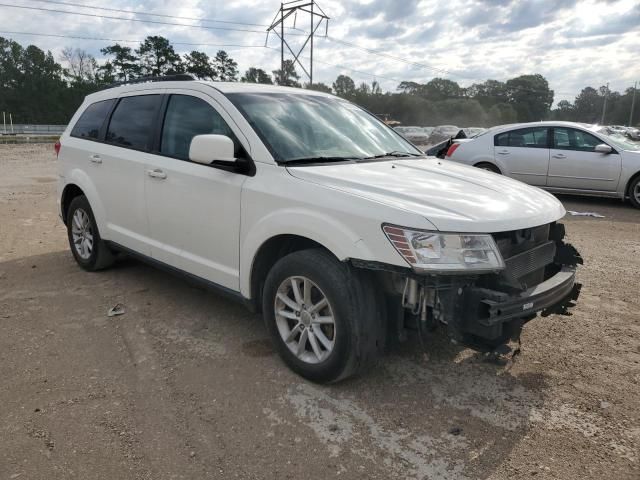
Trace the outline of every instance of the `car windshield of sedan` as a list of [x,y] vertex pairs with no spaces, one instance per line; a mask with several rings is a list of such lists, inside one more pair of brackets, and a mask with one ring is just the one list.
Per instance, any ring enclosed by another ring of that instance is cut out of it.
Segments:
[[238,109],[255,130],[277,161],[283,163],[308,160],[327,161],[338,161],[342,159],[355,160],[384,156],[389,153],[393,157],[408,157],[424,155],[402,137],[375,117],[357,106],[339,98],[315,95],[276,93],[230,93],[226,96]]
[[601,128],[595,131],[605,137],[616,147],[623,150],[640,151],[640,144],[631,140],[620,134],[609,134],[605,128]]

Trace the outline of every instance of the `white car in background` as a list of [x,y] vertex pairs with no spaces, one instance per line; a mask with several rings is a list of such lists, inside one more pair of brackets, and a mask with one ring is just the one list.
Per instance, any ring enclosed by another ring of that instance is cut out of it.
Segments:
[[556,193],[565,193],[628,198],[635,207],[640,208],[640,145],[620,135],[609,135],[604,127],[568,122],[537,122],[496,127],[472,139],[455,141],[446,153],[446,159],[492,171]]

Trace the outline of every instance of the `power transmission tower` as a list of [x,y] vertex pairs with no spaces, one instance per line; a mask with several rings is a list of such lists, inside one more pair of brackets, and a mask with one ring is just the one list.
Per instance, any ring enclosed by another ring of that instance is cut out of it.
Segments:
[[[270,32],[273,32],[280,39],[281,47],[281,75],[284,76],[285,56],[285,46],[293,57],[294,65],[297,63],[308,77],[310,84],[313,84],[313,62],[314,40],[315,33],[324,22],[325,28],[325,37],[328,32],[328,24],[329,18],[320,7],[315,0],[295,0],[282,3],[280,8],[267,30],[267,43]],[[295,52],[285,38],[285,20],[293,15],[295,28],[297,21],[298,11],[308,15],[310,19],[310,28],[309,33],[299,50]],[[301,54],[308,44],[310,47],[310,58],[308,70],[303,64],[300,59]]]

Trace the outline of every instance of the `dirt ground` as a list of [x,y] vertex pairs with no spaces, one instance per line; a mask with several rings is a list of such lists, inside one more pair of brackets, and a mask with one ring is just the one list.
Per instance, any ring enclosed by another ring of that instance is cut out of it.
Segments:
[[[640,479],[640,297],[637,286],[640,269],[640,212],[615,200],[562,198],[568,209],[602,213],[606,218],[566,217],[569,240],[579,248],[586,262],[579,274],[584,290],[573,316],[539,318],[527,325],[522,340],[522,355],[504,367],[485,362],[484,356],[453,346],[438,334],[427,342],[425,355],[416,341],[383,359],[378,368],[365,376],[328,387],[313,385],[290,372],[273,352],[260,317],[229,300],[133,260],[121,260],[114,268],[100,273],[86,273],[76,266],[68,249],[65,230],[56,214],[56,164],[52,146],[0,146],[0,479],[114,479],[287,478],[448,479]],[[107,318],[108,309],[119,302],[125,306],[125,315]]]

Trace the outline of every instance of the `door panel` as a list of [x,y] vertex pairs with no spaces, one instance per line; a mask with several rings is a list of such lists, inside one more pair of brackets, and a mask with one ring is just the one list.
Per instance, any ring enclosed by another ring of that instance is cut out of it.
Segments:
[[99,163],[87,158],[91,163],[91,169],[100,174],[91,173],[91,177],[95,181],[105,212],[105,231],[101,231],[102,236],[126,247],[146,255],[150,254],[148,239],[148,228],[145,203],[144,188],[144,169],[146,161],[143,153],[99,143],[95,143],[90,156],[99,158]]
[[[158,154],[151,157],[145,168],[145,181],[147,212],[152,238],[152,257],[158,260],[233,290],[239,290],[239,248],[241,187],[247,176],[188,161],[189,144],[194,135],[207,134],[222,134],[231,137],[236,145],[236,156],[247,155],[228,124],[228,120],[214,107],[215,103],[205,95],[192,92],[188,95],[172,94],[168,101],[158,146]],[[212,151],[212,161],[216,157]]]
[[147,206],[150,230],[152,238],[151,254],[153,258],[228,288],[238,289],[240,209],[240,194],[244,176],[203,165],[161,156],[155,156],[147,162],[145,174]]
[[106,231],[102,234],[106,238],[145,255],[150,255],[149,234],[144,189],[144,172],[153,133],[153,127],[161,102],[161,96],[158,92],[149,94],[124,96],[118,102],[109,120],[105,136],[105,143],[96,143],[89,155],[93,170],[100,171],[97,189],[105,209]]
[[548,186],[553,187],[601,191],[615,191],[618,185],[621,168],[621,157],[618,153],[602,154],[594,151],[595,145],[605,143],[598,138],[584,131],[568,128],[554,128],[554,147],[551,151]]
[[494,145],[494,152],[496,163],[502,167],[504,174],[531,185],[545,186],[549,164],[548,127],[535,127],[506,132],[496,135]]

